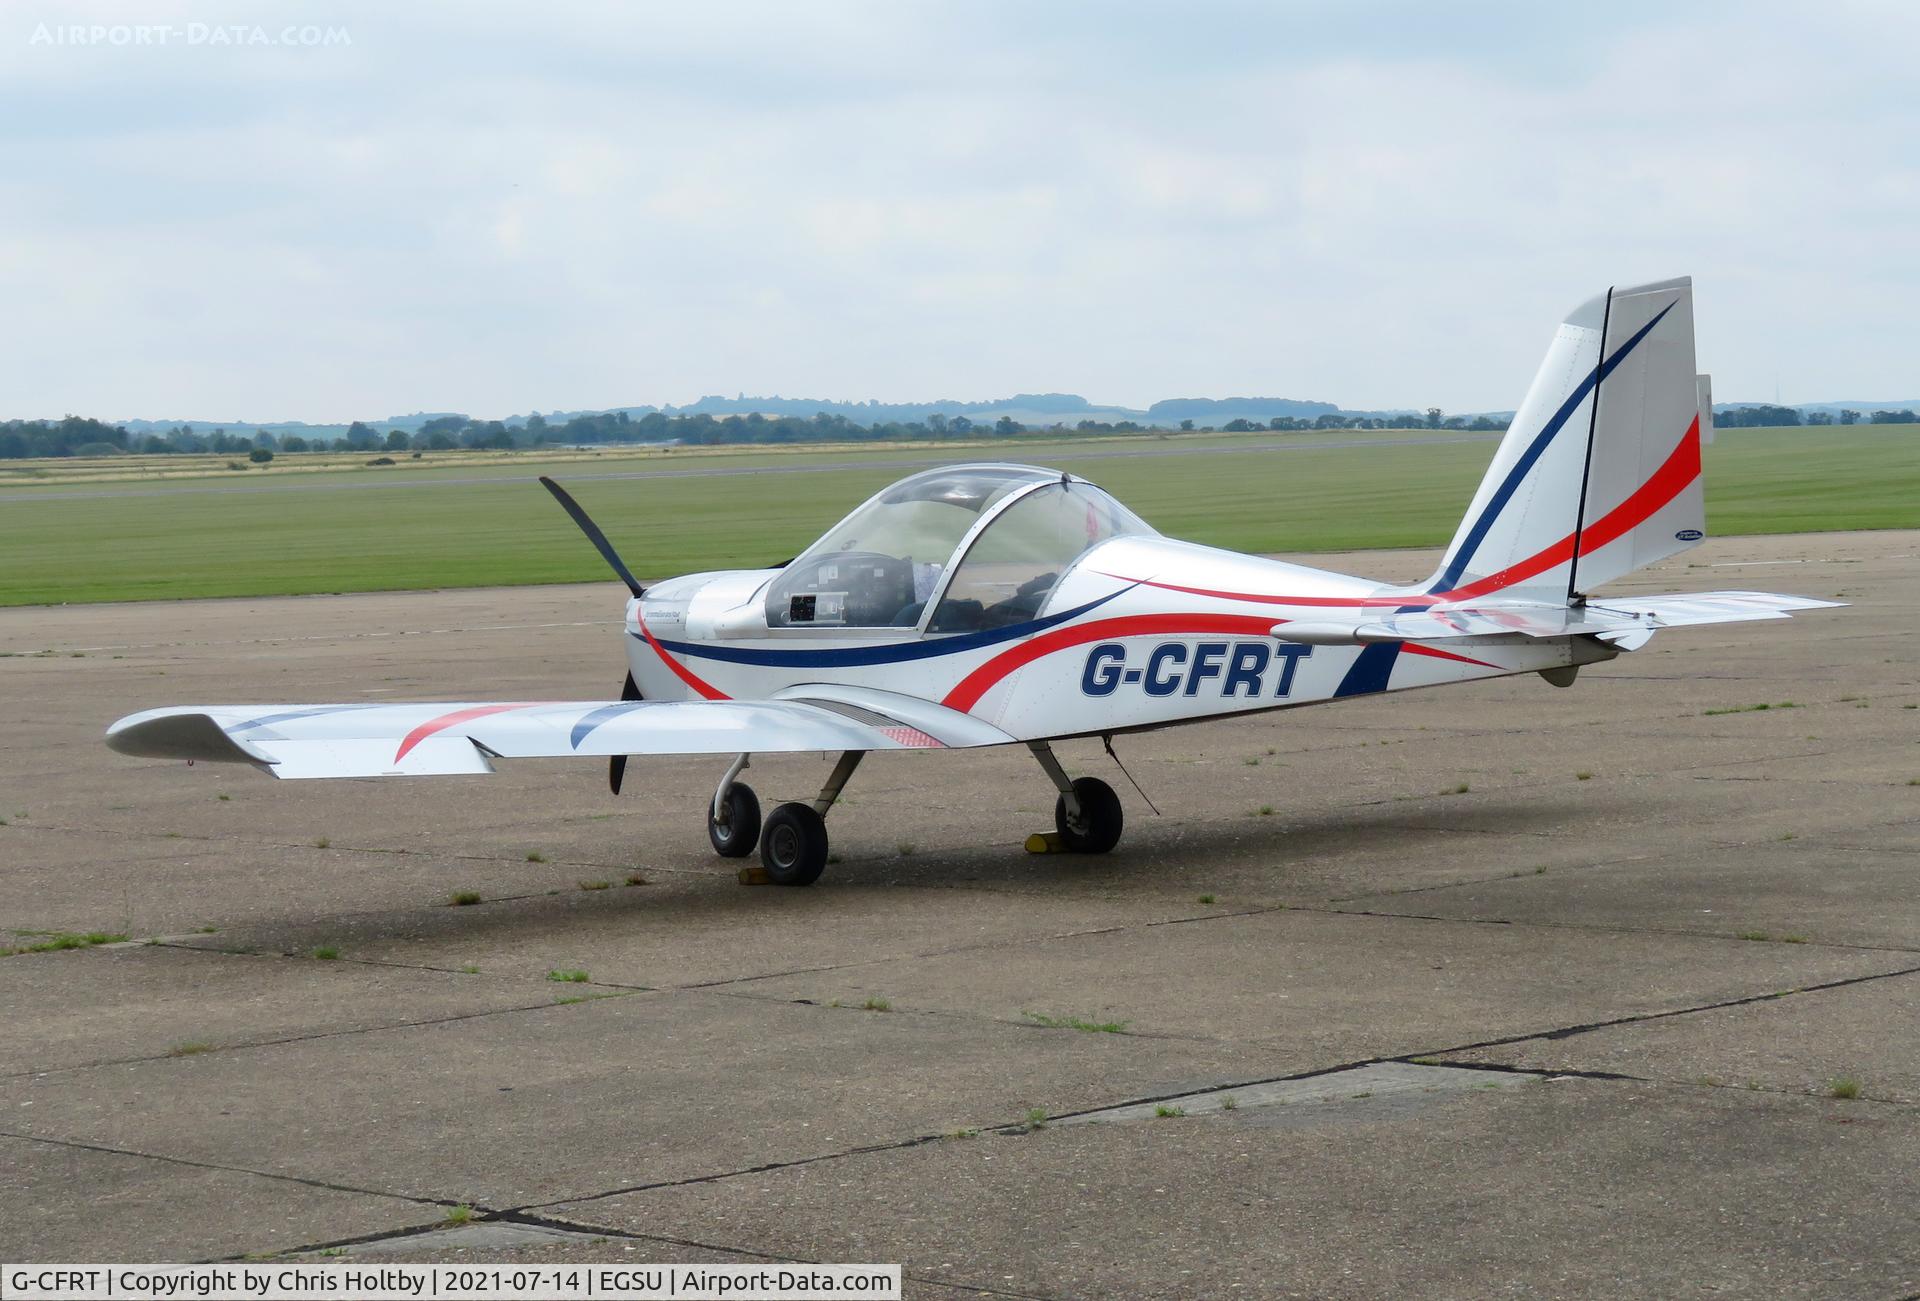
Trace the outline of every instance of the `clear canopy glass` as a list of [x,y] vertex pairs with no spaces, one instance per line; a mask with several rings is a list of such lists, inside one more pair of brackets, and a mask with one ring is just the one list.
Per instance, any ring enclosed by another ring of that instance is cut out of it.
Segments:
[[968,534],[985,519],[928,631],[959,631],[1016,622],[1039,608],[1060,573],[1087,547],[1121,533],[1152,533],[1151,529],[1103,491],[1048,470],[1008,465],[942,467],[903,479],[864,503],[783,570],[768,587],[764,606],[769,627],[915,627]]
[[956,632],[998,628],[1037,617],[1061,576],[1085,551],[1116,536],[1154,533],[1149,526],[1107,493],[1083,481],[1055,481],[1015,500],[985,526],[959,562],[929,625],[929,632]]

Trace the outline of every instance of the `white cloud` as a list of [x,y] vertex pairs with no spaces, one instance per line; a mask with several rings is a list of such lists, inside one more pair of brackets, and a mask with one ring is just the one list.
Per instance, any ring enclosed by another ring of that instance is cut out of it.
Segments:
[[28,42],[37,22],[226,22],[258,10],[174,4],[12,9],[0,38],[0,290],[17,306],[4,325],[15,413],[325,419],[443,408],[490,414],[752,392],[903,399],[1059,388],[1110,401],[1259,392],[1373,405],[1511,406],[1560,312],[1605,284],[1691,272],[1698,279],[1702,356],[1726,397],[1909,397],[1919,388],[1907,325],[1920,274],[1920,115],[1900,64],[1920,21],[1896,5],[1625,7],[1571,15],[1536,6],[1479,6],[1441,22],[1428,5],[601,4],[283,11],[350,32],[348,48],[53,48]]

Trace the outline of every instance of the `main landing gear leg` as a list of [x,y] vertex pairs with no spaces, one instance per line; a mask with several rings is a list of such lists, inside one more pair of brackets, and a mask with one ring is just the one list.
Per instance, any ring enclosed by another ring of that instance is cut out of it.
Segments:
[[1063,847],[1072,852],[1087,853],[1106,853],[1115,847],[1121,835],[1124,819],[1120,801],[1110,786],[1096,778],[1070,779],[1046,742],[1029,742],[1030,749],[1059,792],[1055,810],[1055,824]]
[[780,804],[766,820],[760,842],[760,856],[769,880],[778,885],[810,885],[820,877],[827,860],[829,843],[823,817],[838,799],[844,787],[863,758],[865,751],[844,751],[816,800],[809,804],[794,802]]
[[743,857],[751,853],[760,836],[762,819],[758,799],[751,787],[737,780],[742,771],[749,766],[751,756],[742,753],[729,767],[718,786],[708,810],[707,824],[710,843],[719,856],[733,858]]

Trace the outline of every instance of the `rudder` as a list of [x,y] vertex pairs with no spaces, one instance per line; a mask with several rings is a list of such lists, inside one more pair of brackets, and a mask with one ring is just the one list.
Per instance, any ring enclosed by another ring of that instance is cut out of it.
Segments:
[[1690,278],[1609,291],[1578,306],[1563,322],[1428,590],[1451,600],[1500,593],[1508,597],[1563,603],[1595,586],[1697,543],[1705,535],[1700,475],[1700,386],[1695,377]]

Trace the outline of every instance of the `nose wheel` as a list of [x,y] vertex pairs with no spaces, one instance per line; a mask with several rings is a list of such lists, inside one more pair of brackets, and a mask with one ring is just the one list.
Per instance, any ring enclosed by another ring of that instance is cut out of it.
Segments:
[[755,791],[744,783],[736,782],[730,784],[723,799],[717,802],[717,811],[711,807],[708,812],[708,836],[713,849],[722,857],[737,858],[751,854],[760,837],[762,825],[761,809]]

